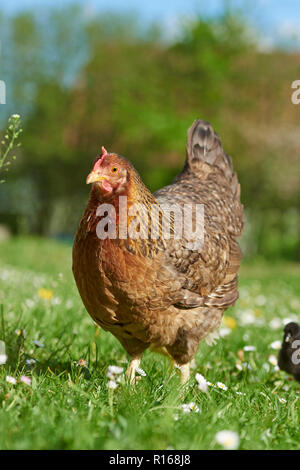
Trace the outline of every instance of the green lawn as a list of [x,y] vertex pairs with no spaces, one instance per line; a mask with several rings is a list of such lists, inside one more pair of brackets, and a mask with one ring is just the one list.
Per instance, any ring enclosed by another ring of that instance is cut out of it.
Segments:
[[[219,449],[214,437],[218,431],[229,430],[237,432],[240,438],[240,449],[295,449],[300,447],[300,406],[299,383],[289,380],[285,373],[276,370],[269,360],[270,355],[277,355],[278,351],[270,347],[273,342],[282,338],[282,319],[300,317],[300,267],[296,265],[266,265],[257,263],[243,266],[240,278],[240,298],[234,309],[228,310],[221,334],[227,334],[214,345],[201,344],[189,384],[182,389],[176,371],[170,371],[168,359],[150,352],[145,353],[141,366],[147,374],[133,387],[121,381],[117,389],[109,393],[107,371],[109,365],[127,366],[128,359],[119,343],[109,334],[97,328],[83,307],[72,278],[70,246],[40,239],[14,239],[0,244],[0,338],[6,344],[7,363],[0,366],[0,449]],[[206,394],[198,390],[195,375],[197,371],[213,384],[220,382],[226,385],[227,391],[211,385]],[[199,412],[184,413],[181,404],[193,402],[199,407]],[[22,374],[32,379],[30,386],[20,381]],[[6,382],[7,374],[18,380],[15,385]],[[255,351],[243,351],[244,346],[255,346]],[[77,364],[80,359],[86,359],[86,367]],[[33,341],[39,341],[43,347],[38,347]]]

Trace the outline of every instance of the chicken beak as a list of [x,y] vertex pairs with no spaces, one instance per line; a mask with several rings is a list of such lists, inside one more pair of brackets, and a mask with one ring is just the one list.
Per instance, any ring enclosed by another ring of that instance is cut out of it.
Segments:
[[88,184],[92,183],[106,179],[104,176],[100,176],[98,172],[97,171],[93,171],[87,176],[86,183],[87,184]]

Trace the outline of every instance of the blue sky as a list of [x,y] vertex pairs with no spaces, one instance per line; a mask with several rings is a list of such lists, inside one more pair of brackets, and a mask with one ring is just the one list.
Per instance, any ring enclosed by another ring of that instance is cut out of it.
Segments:
[[[76,2],[85,6],[87,13],[91,15],[95,12],[103,10],[113,10],[119,12],[131,10],[138,12],[141,18],[145,21],[159,20],[168,27],[172,28],[178,17],[183,15],[191,16],[197,11],[202,11],[207,13],[213,15],[220,11],[224,2],[223,0],[150,0],[146,1],[138,0],[80,0]],[[254,27],[258,28],[262,33],[265,39],[266,44],[280,41],[284,41],[293,36],[295,41],[300,44],[300,0],[231,0],[232,4],[242,9]],[[1,2],[1,9],[11,13],[24,9],[29,9],[38,7],[43,8],[47,6],[63,6],[73,2],[73,0],[10,0],[12,1]]]

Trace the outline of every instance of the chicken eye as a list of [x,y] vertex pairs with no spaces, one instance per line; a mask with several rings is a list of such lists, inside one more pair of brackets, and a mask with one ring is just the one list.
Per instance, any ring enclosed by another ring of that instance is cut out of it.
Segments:
[[118,169],[115,167],[114,167],[110,170],[114,173],[117,172]]

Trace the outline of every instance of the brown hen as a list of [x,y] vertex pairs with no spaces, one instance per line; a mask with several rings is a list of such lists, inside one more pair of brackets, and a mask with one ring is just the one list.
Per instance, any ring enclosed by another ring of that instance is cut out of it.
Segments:
[[[243,224],[243,207],[240,202],[240,187],[236,175],[233,171],[231,158],[223,151],[219,138],[209,123],[197,119],[188,131],[186,160],[182,171],[169,186],[165,187],[153,194],[146,188],[133,166],[123,157],[105,151],[96,160],[92,171],[87,179],[87,183],[93,183],[89,200],[75,238],[73,249],[73,271],[77,286],[85,307],[96,323],[113,334],[121,343],[131,357],[128,373],[132,383],[144,350],[148,348],[164,351],[170,355],[180,367],[182,383],[189,378],[189,364],[203,338],[219,327],[224,310],[235,302],[238,297],[237,273],[240,265],[241,253],[236,238],[241,235]],[[204,208],[202,243],[194,245],[188,235],[199,221],[196,217],[196,204]],[[192,208],[192,217],[183,219],[183,234],[179,233],[175,220],[178,207],[184,212],[185,207]],[[167,220],[170,229],[167,237],[163,229]],[[175,205],[173,210],[166,211],[167,204]],[[153,212],[159,215],[151,218]]]

